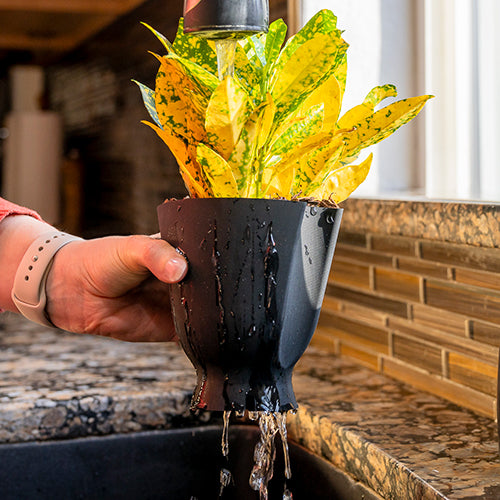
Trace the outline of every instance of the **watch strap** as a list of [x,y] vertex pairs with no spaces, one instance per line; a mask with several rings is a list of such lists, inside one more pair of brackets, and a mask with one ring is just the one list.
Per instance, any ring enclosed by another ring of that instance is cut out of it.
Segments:
[[53,262],[55,254],[65,245],[80,238],[59,231],[55,230],[42,234],[29,246],[18,267],[15,277],[11,296],[13,301],[20,313],[30,320],[45,326],[54,327],[46,312],[46,283],[48,274]]

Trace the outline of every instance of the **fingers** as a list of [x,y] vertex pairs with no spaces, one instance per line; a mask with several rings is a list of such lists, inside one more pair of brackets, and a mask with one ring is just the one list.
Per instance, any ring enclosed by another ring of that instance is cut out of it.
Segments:
[[120,257],[125,265],[130,269],[136,272],[147,269],[159,279],[166,283],[174,283],[182,280],[185,276],[187,272],[188,266],[185,258],[168,243],[160,239],[153,238],[146,236],[132,236],[124,239],[124,244],[125,250],[120,253]]

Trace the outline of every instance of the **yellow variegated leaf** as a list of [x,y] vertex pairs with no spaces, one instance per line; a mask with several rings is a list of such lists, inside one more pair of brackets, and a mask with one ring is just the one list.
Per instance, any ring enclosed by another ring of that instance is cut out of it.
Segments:
[[205,182],[201,183],[196,180],[189,171],[184,165],[179,165],[180,174],[187,189],[191,198],[208,198],[212,196],[212,194]]
[[283,125],[281,126],[273,133],[268,150],[268,154],[282,156],[289,151],[292,151],[305,140],[321,132],[323,123],[324,112],[322,103],[314,106],[306,110],[304,115],[294,114],[283,121]]
[[332,139],[334,133],[331,132],[327,133],[319,133],[305,140],[297,147],[277,159],[271,157],[267,158],[262,179],[263,186],[262,193],[267,193],[268,189],[274,181],[275,177],[279,176],[288,169],[297,165],[301,157],[307,154],[311,151],[321,147],[329,143]]
[[301,157],[295,170],[295,178],[292,187],[292,192],[295,194],[302,193],[302,195],[307,196],[309,192],[320,186],[327,177],[330,170],[338,160],[343,150],[344,141],[342,135],[337,135],[325,145],[312,151],[307,155]]
[[163,130],[154,124],[146,121],[141,122],[153,129],[169,148],[177,161],[180,169],[181,175],[188,190],[191,196],[196,197],[206,197],[210,196],[208,187],[203,179],[202,173],[196,159],[196,148],[192,145],[187,145],[185,141],[180,137],[167,128]]
[[236,181],[232,172],[231,168],[224,158],[218,154],[209,147],[204,144],[197,145],[197,160],[203,171],[208,182],[213,197],[238,197],[239,195]]
[[264,107],[262,113],[262,120],[257,140],[257,147],[259,148],[263,147],[268,140],[271,131],[274,123],[274,119],[276,111],[276,107],[270,93],[267,93],[266,98],[264,102]]
[[339,45],[338,40],[326,34],[317,34],[312,38],[299,46],[284,65],[272,74],[270,84],[270,90],[278,109],[278,116],[285,116],[299,107],[307,96],[307,92],[312,92],[333,69],[336,59],[340,53],[348,49],[346,44]]
[[327,79],[309,95],[299,109],[299,113],[302,115],[309,109],[318,104],[323,104],[323,129],[328,130],[333,129],[338,119],[342,102],[342,92],[339,83],[334,75],[332,75]]
[[365,118],[355,125],[355,130],[346,137],[346,146],[343,161],[344,164],[349,163],[359,152],[363,148],[376,144],[390,135],[401,126],[415,117],[420,111],[431,96],[425,95],[395,102]]
[[315,191],[310,194],[311,197],[318,199],[330,199],[338,203],[348,198],[352,193],[366,178],[368,174],[372,160],[374,154],[370,154],[360,165],[345,165],[332,172],[324,184]]
[[205,118],[202,101],[195,106],[195,95],[202,99],[198,92],[195,84],[185,73],[179,63],[175,59],[160,58],[161,65],[156,78],[155,97],[156,109],[160,123],[164,129],[168,128],[173,132],[183,137],[193,144],[207,139],[204,126]]
[[228,159],[231,154],[240,135],[240,133],[250,113],[250,103],[249,96],[240,84],[232,76],[227,76],[214,91],[210,99],[206,112],[205,127],[207,134],[208,141],[224,159]]
[[268,169],[265,173],[263,180],[263,185],[266,186],[266,195],[272,197],[284,197],[288,199],[292,197],[292,187],[295,176],[295,166],[291,165],[278,175],[276,175],[271,178],[272,171]]
[[339,84],[340,92],[340,98],[341,103],[344,95],[346,85],[347,73],[347,54],[344,54],[343,58],[336,68],[334,70],[334,75],[337,80]]
[[397,92],[395,86],[391,85],[377,86],[367,95],[363,103],[346,112],[340,119],[337,124],[339,128],[352,128],[369,116],[373,114],[375,106],[380,103],[384,99],[390,97],[397,97]]
[[241,131],[239,139],[235,146],[233,151],[229,157],[228,162],[231,166],[239,188],[240,190],[244,189],[244,184],[253,182],[252,170],[251,170],[254,160],[257,151],[267,139],[267,135],[271,126],[272,126],[275,109],[271,96],[269,94],[267,100],[255,109],[251,114],[245,123]]

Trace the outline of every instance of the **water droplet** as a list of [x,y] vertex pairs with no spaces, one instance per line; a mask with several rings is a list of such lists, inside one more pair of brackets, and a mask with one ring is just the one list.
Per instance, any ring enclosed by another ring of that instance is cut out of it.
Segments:
[[227,469],[225,468],[221,468],[220,473],[220,485],[219,498],[222,497],[223,493],[225,487],[229,486],[232,482],[232,476],[231,472]]
[[316,215],[318,211],[316,206],[312,206],[311,208],[310,206],[310,214],[314,216]]
[[229,436],[229,422],[231,414],[231,413],[230,409],[229,411],[224,411],[223,416],[223,429],[221,445],[222,449],[222,454],[225,458],[226,457],[228,456],[229,446],[228,440]]
[[330,213],[326,215],[325,219],[328,224],[333,224],[335,219],[333,214]]

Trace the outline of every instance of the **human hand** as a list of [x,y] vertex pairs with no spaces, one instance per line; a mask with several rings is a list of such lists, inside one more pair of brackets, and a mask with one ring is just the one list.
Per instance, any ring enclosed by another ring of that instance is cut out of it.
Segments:
[[187,264],[184,258],[165,241],[147,236],[116,237],[74,241],[61,248],[55,256],[46,284],[48,316],[55,326],[72,332],[102,335],[129,341],[170,341],[175,335],[167,283],[179,282],[187,273]]

